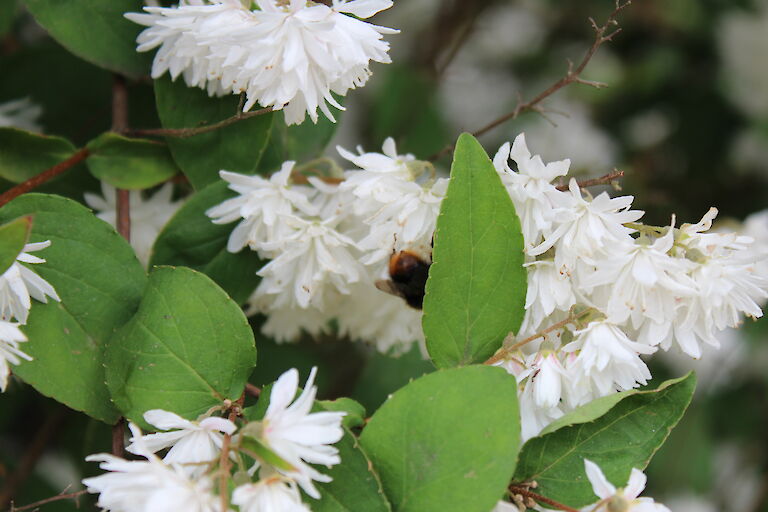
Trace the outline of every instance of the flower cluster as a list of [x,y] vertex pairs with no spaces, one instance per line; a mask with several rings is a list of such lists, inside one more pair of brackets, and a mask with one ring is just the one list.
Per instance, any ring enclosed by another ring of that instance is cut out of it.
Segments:
[[[166,183],[147,199],[143,199],[141,191],[131,191],[129,196],[131,233],[130,242],[140,262],[146,267],[150,260],[152,248],[158,235],[165,225],[181,206],[183,201],[173,201],[173,184]],[[85,203],[96,211],[96,216],[116,228],[117,224],[117,212],[116,189],[102,181],[101,187],[103,196],[88,192],[84,194]]]
[[393,139],[384,142],[383,153],[353,153],[338,147],[339,154],[359,168],[345,171],[340,184],[329,184],[316,177],[309,178],[307,185],[293,184],[294,162],[287,162],[269,180],[256,176],[246,176],[222,171],[221,175],[239,195],[207,211],[216,224],[241,220],[229,237],[228,248],[232,253],[248,247],[271,261],[260,270],[262,280],[251,299],[252,310],[266,313],[269,317],[263,328],[265,333],[281,341],[296,339],[302,330],[315,335],[328,328],[329,320],[336,318],[342,335],[375,343],[381,351],[406,349],[415,341],[422,339],[419,311],[408,307],[402,300],[377,290],[375,282],[387,278],[387,262],[394,252],[408,249],[430,262],[432,237],[440,204],[447,186],[447,178],[436,178],[430,164],[418,161],[411,155],[398,155]]
[[5,391],[10,371],[9,364],[18,365],[22,359],[29,360],[33,359],[19,348],[19,343],[28,341],[26,337],[18,327],[27,323],[29,312],[32,305],[32,298],[46,304],[48,296],[57,301],[61,300],[52,285],[21,263],[30,264],[44,263],[46,261],[29,253],[45,249],[51,245],[50,241],[44,242],[26,244],[22,251],[11,265],[0,277],[0,391]]
[[[331,478],[317,471],[311,464],[321,464],[329,467],[341,462],[336,448],[331,446],[343,437],[341,422],[343,412],[310,412],[316,393],[313,369],[301,395],[293,401],[298,389],[298,371],[291,369],[283,374],[273,386],[265,416],[261,421],[250,422],[239,428],[234,422],[221,417],[207,416],[197,421],[187,420],[173,413],[161,410],[152,410],[145,413],[144,421],[166,432],[143,435],[135,424],[128,425],[133,435],[127,450],[146,459],[138,461],[130,461],[108,454],[93,454],[85,460],[100,462],[107,473],[83,480],[89,492],[99,493],[98,506],[114,512],[129,512],[149,510],[188,510],[198,512],[221,511],[221,497],[214,494],[214,483],[217,478],[230,478],[229,470],[221,468],[225,438],[229,436],[227,456],[236,465],[235,486],[229,501],[245,512],[276,511],[309,511],[300,496],[299,487],[312,498],[319,499],[321,495],[313,482],[330,482]],[[156,453],[167,449],[162,459]]]
[[[698,223],[657,227],[639,223],[644,212],[632,209],[632,196],[610,197],[605,191],[594,197],[571,178],[566,187],[555,182],[568,174],[569,160],[547,163],[529,152],[523,135],[498,150],[493,163],[521,218],[529,281],[523,326],[492,360],[518,377],[524,439],[536,435],[545,425],[570,410],[599,397],[645,384],[652,377],[641,356],[675,347],[691,357],[700,358],[703,344],[717,346],[719,332],[739,325],[743,316],[761,317],[760,303],[768,297],[767,252],[742,234],[713,231],[714,207]],[[375,343],[380,349],[405,348],[420,338],[419,312],[376,290],[375,282],[386,277],[388,257],[405,249],[430,260],[432,234],[448,180],[436,177],[432,166],[409,155],[398,155],[392,140],[385,141],[383,153],[351,153],[339,147],[340,155],[360,168],[344,172],[339,184],[331,184],[311,176],[306,184],[293,184],[294,162],[288,162],[269,179],[223,172],[222,176],[239,195],[207,211],[217,224],[241,220],[228,239],[230,252],[248,247],[271,261],[259,272],[263,279],[252,299],[253,309],[269,315],[263,331],[279,340],[295,339],[301,330],[318,335],[334,317],[341,334]]]
[[251,1],[231,0],[183,0],[174,8],[145,7],[146,14],[127,13],[126,18],[148,27],[138,37],[138,51],[147,51],[160,47],[153,62],[152,77],[157,78],[168,72],[174,80],[181,74],[188,86],[206,89],[211,94],[245,93],[247,97],[244,107],[245,112],[257,104],[277,110],[285,108],[286,124],[302,123],[306,112],[316,123],[318,107],[330,120],[335,121],[328,104],[343,110],[331,93],[345,95],[349,89],[364,85],[370,76],[369,61],[389,63],[389,44],[382,40],[382,34],[393,34],[397,31],[361,21],[391,6],[392,0],[334,0],[331,6],[304,0],[257,0],[255,10],[250,10]]
[[539,157],[531,155],[521,134],[511,146],[503,145],[493,161],[520,215],[525,238],[529,285],[526,303],[526,316],[521,330],[495,358],[521,381],[521,402],[524,439],[535,435],[550,421],[595,398],[645,384],[652,376],[640,356],[677,347],[692,358],[700,358],[702,343],[717,346],[717,333],[740,324],[742,316],[761,317],[760,303],[768,297],[768,277],[764,265],[766,255],[752,248],[752,239],[735,233],[712,232],[711,227],[718,210],[710,209],[699,223],[656,227],[638,223],[644,212],[631,209],[632,196],[609,197],[605,192],[593,197],[571,178],[567,190],[562,190],[552,181],[568,172],[569,161],[544,164]]

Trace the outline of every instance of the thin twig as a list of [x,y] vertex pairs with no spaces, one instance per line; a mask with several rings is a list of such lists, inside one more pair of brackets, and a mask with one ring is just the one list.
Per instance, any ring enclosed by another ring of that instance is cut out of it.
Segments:
[[82,490],[74,492],[65,494],[61,494],[51,497],[20,507],[15,507],[12,505],[9,512],[21,512],[25,510],[33,509],[49,503],[66,499],[76,499],[89,491],[86,490]]
[[252,396],[253,397],[257,398],[260,396],[261,392],[261,388],[258,387],[250,383],[246,383],[245,389],[246,393]]
[[579,510],[545,497],[521,487],[518,487],[513,485],[509,487],[510,493],[521,495],[525,497],[533,499],[542,503],[544,503],[565,512],[579,512]]
[[76,152],[69,158],[57,164],[45,171],[17,185],[0,195],[0,205],[1,207],[15,198],[40,186],[75,166],[84,160],[90,155],[90,151],[86,148],[82,148]]
[[240,112],[233,116],[213,124],[192,128],[166,129],[162,128],[156,129],[144,129],[128,130],[126,133],[131,136],[157,136],[177,138],[186,138],[214,131],[228,126],[243,120],[269,113],[273,111],[272,107],[244,113]]
[[[219,490],[221,506],[221,511],[224,512],[228,510],[229,504],[228,484],[229,480],[230,463],[229,452],[232,438],[232,434],[224,434],[219,462],[220,477],[219,482]],[[245,397],[245,392],[231,407],[228,418],[233,423],[240,413]]]
[[[112,131],[119,133],[125,133],[128,129],[128,98],[125,78],[119,75],[114,75],[112,91]],[[116,227],[118,232],[126,241],[130,242],[130,191],[122,189],[116,189]],[[112,428],[112,454],[118,457],[123,457],[125,452],[124,442],[125,430],[125,418],[120,418]]]
[[[595,33],[595,39],[576,68],[569,60],[567,73],[561,78],[529,101],[519,101],[512,111],[498,118],[472,133],[473,136],[478,137],[506,122],[516,118],[524,111],[532,110],[542,101],[561,89],[573,83],[579,83],[599,88],[607,85],[605,84],[582,79],[580,75],[600,47],[605,43],[611,41],[622,29],[616,28],[610,32],[611,28],[617,26],[616,18],[620,12],[630,4],[631,0],[617,0],[615,8],[609,16],[604,24],[600,26],[590,17],[590,23]],[[430,161],[436,160],[454,149],[454,145],[449,145],[430,157]]]
[[[624,176],[624,171],[616,170],[616,169],[612,172],[599,177],[577,182],[578,188],[585,188],[598,185],[606,184]],[[556,188],[561,191],[565,191],[569,189],[568,184],[559,184]]]
[[8,478],[0,490],[0,509],[4,509],[7,504],[11,501],[19,489],[31,474],[34,469],[37,462],[42,455],[47,445],[58,431],[58,427],[64,418],[65,414],[65,408],[57,408],[54,412],[49,415],[41,427],[37,432],[30,446],[28,447],[15,470]]
[[496,352],[493,356],[484,362],[485,365],[492,365],[504,359],[508,354],[513,352],[523,346],[537,339],[545,337],[550,332],[557,330],[574,321],[574,316],[570,316],[567,318],[550,326],[547,328],[533,335],[528,337],[517,343],[509,347],[503,347]]

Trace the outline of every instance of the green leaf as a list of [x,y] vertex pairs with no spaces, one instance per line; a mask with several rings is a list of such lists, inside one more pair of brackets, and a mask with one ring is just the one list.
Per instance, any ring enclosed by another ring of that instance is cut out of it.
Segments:
[[335,400],[327,400],[317,401],[317,404],[323,409],[327,411],[343,411],[347,413],[343,419],[343,424],[350,428],[364,426],[366,415],[366,409],[358,402],[350,398],[343,397]]
[[248,376],[255,365],[256,352],[253,334],[240,308],[212,281],[202,274],[184,267],[159,267],[152,272],[139,308],[134,317],[112,337],[106,352],[107,382],[115,404],[126,417],[146,426],[141,417],[146,410],[160,408],[193,419],[227,399],[235,401],[241,396]]
[[537,493],[573,507],[583,507],[597,500],[585,475],[583,458],[587,458],[599,465],[609,480],[618,486],[625,486],[632,468],[644,469],[653,455],[664,442],[685,411],[693,395],[696,379],[692,373],[682,378],[668,381],[655,390],[627,392],[599,399],[572,412],[557,421],[542,434],[526,442],[521,451],[514,480],[520,482],[535,480],[538,484]]
[[346,427],[345,434],[341,441],[334,445],[339,451],[341,463],[326,471],[321,471],[334,479],[328,483],[318,483],[317,487],[321,494],[321,500],[311,502],[313,512],[354,512],[358,511],[373,512],[390,512],[392,508],[384,493],[381,482],[370,460],[363,450],[358,440]]
[[367,410],[375,411],[391,394],[411,381],[435,370],[434,365],[422,355],[420,348],[415,343],[409,352],[396,356],[384,354],[374,351],[369,356],[350,396],[365,406]]
[[107,340],[136,312],[146,280],[143,268],[129,245],[111,226],[97,218],[87,209],[74,201],[59,197],[39,194],[25,194],[0,209],[0,223],[26,215],[35,215],[30,240],[34,242],[51,240],[51,246],[35,254],[47,262],[29,267],[53,286],[61,299],[61,303],[49,299],[47,305],[33,300],[28,322],[22,329],[30,340],[23,348],[33,359],[14,368],[14,373],[42,393],[102,421],[113,422],[120,416],[112,404],[104,381],[103,350]]
[[237,194],[228,189],[226,182],[220,181],[193,195],[168,222],[156,240],[150,265],[168,265],[187,266],[205,273],[225,290],[239,304],[244,303],[255,289],[261,279],[255,274],[264,263],[255,252],[245,249],[235,254],[228,252],[226,248],[228,238],[235,224],[220,225],[212,223],[210,218],[204,214],[207,209]]
[[149,140],[128,138],[112,132],[106,132],[87,144],[87,148],[92,152],[87,161],[88,169],[96,178],[106,182],[114,187],[133,190],[140,190],[152,187],[168,180],[180,172],[169,152],[165,144]]
[[[167,141],[174,159],[196,189],[200,189],[219,180],[218,173],[221,169],[252,175],[256,170],[269,138],[274,114],[269,113],[248,119],[238,121],[224,128],[186,138],[168,137]],[[232,117],[239,112],[239,97],[231,95],[219,98],[211,97],[201,89],[187,87],[182,80],[173,81],[166,77],[154,81],[158,113],[163,127],[167,129],[195,128],[212,124]]]
[[150,54],[136,52],[136,38],[144,27],[127,20],[123,15],[127,12],[140,12],[145,4],[140,0],[23,0],[38,23],[46,29],[50,35],[74,54],[94,64],[112,71],[135,77],[148,73],[151,60]]
[[527,287],[523,253],[523,239],[520,223],[511,200],[494,167],[479,143],[470,134],[462,134],[458,139],[448,189],[441,207],[434,238],[433,263],[430,269],[424,302],[423,327],[430,356],[437,367],[459,366],[484,361],[498,349],[508,333],[517,331],[522,321]]
[[488,512],[503,495],[513,473],[520,442],[520,430],[516,380],[500,368],[484,366],[470,366],[438,371],[415,380],[398,391],[375,413],[363,431],[360,441],[380,475],[387,495],[396,511]]
[[32,216],[27,216],[12,221],[0,226],[0,275],[4,274],[8,269],[16,260],[17,256],[21,253],[28,239],[32,224]]
[[15,183],[20,183],[71,157],[77,150],[67,139],[59,137],[43,135],[13,128],[0,128],[0,177]]

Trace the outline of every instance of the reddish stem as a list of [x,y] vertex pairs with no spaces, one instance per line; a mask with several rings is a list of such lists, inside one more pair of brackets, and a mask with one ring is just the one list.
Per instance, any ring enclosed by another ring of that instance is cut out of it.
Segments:
[[0,195],[0,206],[4,205],[20,195],[30,191],[38,187],[73,167],[84,160],[90,155],[90,151],[86,148],[82,148],[75,153],[69,158],[45,171],[17,185]]
[[580,512],[579,510],[564,504],[555,501],[523,488],[522,487],[510,486],[510,492],[527,497],[546,504],[566,512]]

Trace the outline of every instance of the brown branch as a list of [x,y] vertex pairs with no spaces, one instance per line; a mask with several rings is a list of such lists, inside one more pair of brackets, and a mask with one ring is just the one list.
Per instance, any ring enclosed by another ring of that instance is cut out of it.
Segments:
[[259,397],[261,393],[261,389],[258,387],[250,383],[246,383],[246,385],[245,389],[246,393],[252,396],[257,398]]
[[37,432],[31,444],[24,454],[15,470],[8,478],[0,490],[0,509],[3,509],[13,498],[19,489],[31,474],[34,469],[37,462],[43,453],[47,445],[58,431],[59,426],[65,415],[65,408],[57,408],[54,412],[49,415],[41,427]]
[[553,507],[555,507],[559,510],[567,512],[581,512],[577,509],[566,505],[540,495],[524,488],[513,485],[509,487],[510,492],[525,497],[530,498]]
[[116,193],[117,195],[116,211],[117,219],[117,231],[126,241],[130,242],[131,229],[130,214],[130,191],[123,189],[117,189]]
[[[632,0],[617,0],[615,8],[608,17],[605,23],[599,27],[593,18],[588,19],[595,33],[595,38],[592,44],[576,67],[569,61],[567,74],[530,100],[526,101],[519,101],[512,111],[496,119],[471,134],[476,137],[481,136],[509,120],[517,118],[522,112],[535,109],[538,104],[561,89],[573,83],[579,83],[597,87],[604,87],[606,84],[581,79],[580,75],[600,47],[605,43],[611,41],[621,30],[621,27],[609,32],[611,28],[617,26],[616,16],[630,4]],[[454,145],[449,145],[430,157],[430,161],[436,160],[453,150]]]
[[116,456],[123,457],[125,453],[124,444],[125,418],[120,418],[116,424],[112,426],[111,437],[111,453]]
[[[616,179],[624,177],[624,171],[615,170],[612,172],[604,175],[600,177],[577,182],[578,188],[585,188],[598,185],[610,183]],[[565,191],[569,189],[568,184],[559,184],[556,188],[561,191]]]
[[[115,74],[113,79],[112,96],[112,131],[118,133],[127,133],[129,124],[128,117],[128,97],[125,77]],[[130,191],[122,189],[116,189],[116,226],[118,233],[130,244]],[[117,422],[112,428],[112,454],[118,457],[123,457],[125,453],[125,418],[119,418]]]
[[17,185],[0,195],[0,205],[1,207],[15,198],[40,186],[73,167],[84,160],[90,155],[90,151],[86,148],[82,148],[73,154],[72,156],[47,170]]
[[192,128],[168,129],[144,129],[128,130],[127,134],[133,136],[157,136],[177,138],[186,138],[214,131],[228,126],[243,120],[266,114],[273,111],[271,107],[245,113],[241,112],[229,118],[213,124]]
[[15,507],[12,505],[9,512],[21,512],[25,510],[33,509],[49,503],[66,499],[76,499],[88,492],[86,489],[66,494],[61,494],[48,498],[20,507]]

